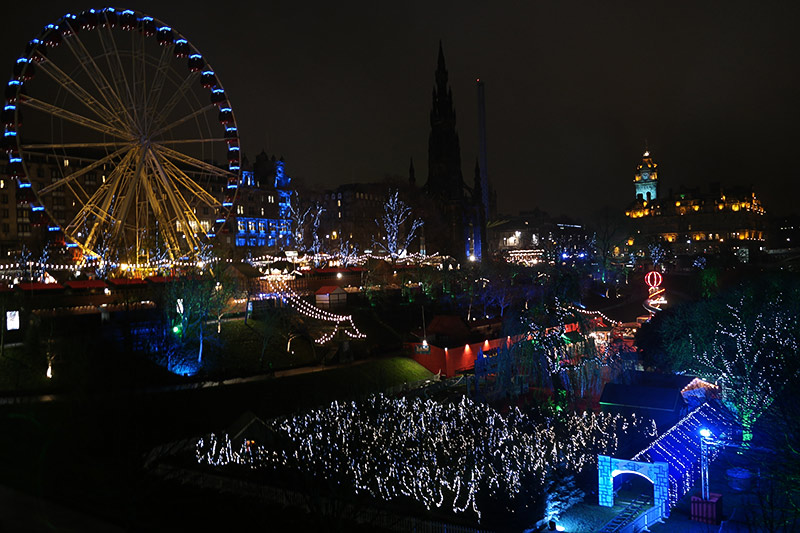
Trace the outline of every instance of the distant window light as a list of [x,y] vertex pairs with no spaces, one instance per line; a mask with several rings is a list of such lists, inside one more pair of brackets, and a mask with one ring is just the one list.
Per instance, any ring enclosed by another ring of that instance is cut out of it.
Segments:
[[69,159],[64,159],[63,161],[63,165],[64,167],[68,167],[69,165]]

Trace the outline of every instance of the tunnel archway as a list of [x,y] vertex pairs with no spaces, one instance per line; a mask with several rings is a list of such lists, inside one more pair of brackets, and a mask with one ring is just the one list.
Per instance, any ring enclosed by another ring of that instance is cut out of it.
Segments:
[[618,459],[598,454],[598,503],[602,506],[612,507],[614,503],[614,478],[621,474],[635,474],[644,478],[653,484],[653,505],[660,508],[663,517],[669,516],[668,498],[669,478],[668,464],[664,462],[651,463]]

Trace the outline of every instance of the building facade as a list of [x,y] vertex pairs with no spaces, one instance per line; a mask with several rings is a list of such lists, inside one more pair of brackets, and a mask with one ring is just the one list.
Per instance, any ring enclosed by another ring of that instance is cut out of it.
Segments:
[[244,256],[280,250],[293,246],[291,210],[291,179],[286,173],[284,158],[276,159],[274,155],[270,158],[263,150],[256,158],[252,166],[244,162],[237,194],[234,204],[234,212],[225,244],[232,247],[232,256],[239,258]]
[[737,187],[723,187],[719,184],[713,184],[708,189],[681,187],[677,193],[659,194],[657,166],[649,152],[645,152],[634,176],[635,198],[625,211],[631,223],[631,230],[627,245],[641,248],[650,244],[661,243],[669,247],[674,255],[718,254],[732,252],[743,262],[749,261],[757,254],[765,250],[768,224],[762,204],[752,189]]

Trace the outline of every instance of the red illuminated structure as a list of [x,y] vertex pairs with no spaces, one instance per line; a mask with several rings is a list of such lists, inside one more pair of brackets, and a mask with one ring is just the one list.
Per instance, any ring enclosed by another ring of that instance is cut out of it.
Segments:
[[661,310],[661,306],[667,303],[667,301],[664,296],[665,289],[660,286],[663,281],[663,275],[656,271],[650,271],[645,276],[645,282],[648,286],[648,298],[643,305],[652,315]]

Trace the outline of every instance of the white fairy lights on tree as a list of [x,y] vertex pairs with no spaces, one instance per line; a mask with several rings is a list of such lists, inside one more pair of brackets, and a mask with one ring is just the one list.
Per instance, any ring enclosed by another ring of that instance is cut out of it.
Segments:
[[780,297],[768,302],[761,308],[754,311],[752,303],[747,296],[742,296],[737,303],[727,305],[728,316],[724,323],[718,324],[710,348],[706,350],[699,350],[690,334],[690,340],[697,356],[694,371],[702,378],[722,386],[723,399],[737,411],[743,427],[743,440],[746,444],[752,438],[752,425],[770,406],[776,394],[782,390],[791,377],[787,359],[797,357],[799,347],[795,332],[799,318]]
[[410,498],[430,509],[449,505],[455,513],[472,512],[480,520],[479,504],[488,498],[508,502],[524,496],[525,491],[542,485],[550,472],[558,466],[576,473],[596,463],[597,453],[612,454],[618,449],[620,436],[633,433],[653,434],[653,425],[641,419],[601,413],[572,414],[559,419],[534,420],[515,409],[505,416],[485,405],[463,398],[460,402],[443,404],[430,400],[385,397],[379,394],[363,402],[334,402],[327,408],[313,410],[301,415],[273,421],[268,424],[275,441],[269,445],[246,440],[236,447],[225,434],[220,438],[213,434],[196,442],[197,462],[217,466],[235,464],[290,473],[304,471],[351,489],[356,494],[364,493],[383,500]]
[[382,236],[378,238],[373,238],[373,245],[388,254],[393,260],[405,256],[408,248],[416,233],[423,224],[421,219],[414,219],[411,223],[411,227],[403,235],[406,223],[410,218],[412,211],[410,207],[399,198],[399,191],[395,190],[389,197],[384,205],[384,213],[381,218],[374,220]]
[[320,203],[316,203],[311,212],[311,222],[312,242],[310,252],[315,256],[319,255],[322,251],[322,240],[320,234],[321,217],[326,210]]

